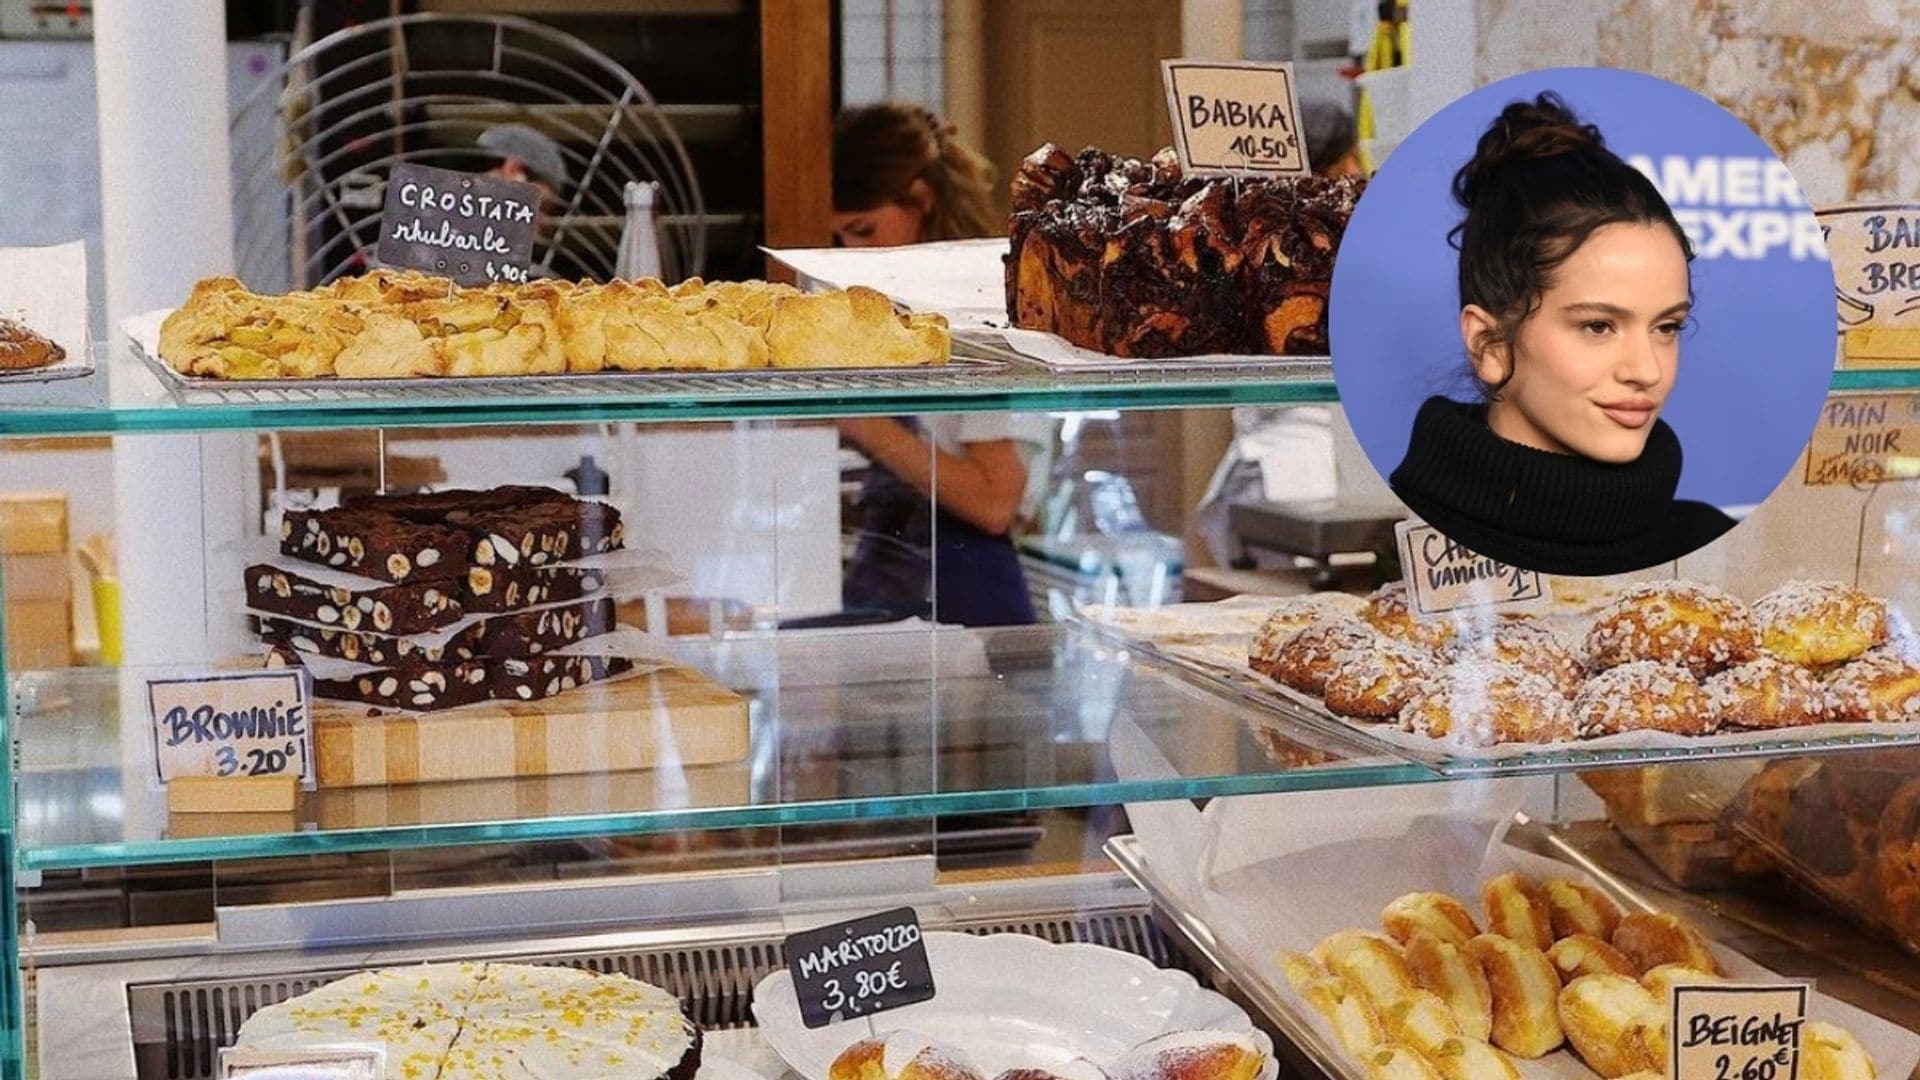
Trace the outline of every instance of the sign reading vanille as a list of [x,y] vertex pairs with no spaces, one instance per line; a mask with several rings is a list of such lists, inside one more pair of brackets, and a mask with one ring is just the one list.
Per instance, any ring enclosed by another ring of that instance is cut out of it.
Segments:
[[1174,59],[1162,61],[1163,80],[1175,137],[1175,148],[1184,171],[1195,174],[1279,176],[1306,176],[1310,171],[1296,91],[1297,86],[1291,64]]

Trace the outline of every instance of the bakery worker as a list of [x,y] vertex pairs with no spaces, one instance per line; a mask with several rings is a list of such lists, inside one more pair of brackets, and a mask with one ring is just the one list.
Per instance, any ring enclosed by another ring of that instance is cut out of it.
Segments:
[[1352,114],[1339,103],[1323,98],[1306,98],[1301,103],[1302,125],[1308,152],[1309,166],[1314,174],[1325,177],[1364,176],[1364,171],[1358,158],[1356,130]]
[[568,186],[571,176],[562,151],[556,140],[530,126],[520,123],[505,123],[489,127],[476,139],[476,145],[500,157],[500,162],[487,171],[487,175],[533,184],[540,190],[543,205],[557,202],[559,192]]
[[[1030,624],[1036,618],[1010,535],[1028,490],[1028,456],[1043,440],[1022,438],[1022,427],[1035,418],[993,413],[946,413],[914,419],[860,418],[840,422],[841,437],[873,463],[856,508],[860,534],[842,586],[846,608],[880,610],[896,616],[931,616],[945,623],[974,626]],[[990,207],[991,165],[957,140],[953,129],[927,110],[907,104],[879,104],[848,110],[837,119],[833,151],[834,232],[844,246],[889,246],[999,235],[1002,231]]]
[[1652,182],[1606,147],[1598,129],[1579,120],[1555,94],[1509,104],[1480,138],[1474,155],[1455,175],[1452,189],[1466,216],[1455,232],[1458,250],[1459,328],[1479,401],[1429,397],[1417,413],[1406,456],[1389,478],[1393,490],[1410,509],[1451,539],[1475,552],[1522,568],[1563,575],[1607,575],[1634,571],[1677,559],[1730,530],[1733,519],[1707,503],[1674,499],[1683,465],[1679,439],[1659,415],[1679,376],[1682,333],[1692,316],[1691,244]]

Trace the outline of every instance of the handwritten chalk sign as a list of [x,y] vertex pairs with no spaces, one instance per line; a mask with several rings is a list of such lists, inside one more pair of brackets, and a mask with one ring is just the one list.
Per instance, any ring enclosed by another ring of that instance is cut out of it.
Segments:
[[395,165],[388,179],[377,256],[382,265],[415,269],[451,279],[464,287],[498,282],[523,282],[528,279],[540,192],[536,185],[489,176],[463,173],[414,164]]
[[1843,395],[1830,398],[1823,408],[1809,443],[1805,480],[1807,486],[1849,485],[1860,488],[1884,482],[1920,477],[1920,395]]
[[1184,172],[1203,175],[1306,176],[1310,172],[1292,64],[1176,59],[1162,61],[1163,82],[1174,132],[1176,152]]
[[283,669],[147,680],[148,713],[153,736],[157,774],[162,784],[178,777],[248,777],[297,776],[304,780],[311,774],[312,748],[308,682],[304,670]]
[[384,1049],[367,1046],[329,1046],[286,1050],[231,1048],[221,1050],[218,1076],[222,1080],[382,1080],[387,1074]]
[[1842,337],[1842,365],[1849,367],[1920,367],[1920,204],[1878,204],[1840,207],[1817,214],[1835,273],[1839,330]]
[[1796,1080],[1808,994],[1807,985],[1712,983],[1674,986],[1671,997],[1669,1077],[1673,1080]]
[[1552,598],[1545,576],[1473,552],[1425,522],[1409,520],[1396,523],[1395,531],[1401,565],[1408,590],[1410,614],[1421,620],[1463,608],[1521,611],[1545,606]]
[[786,939],[785,952],[805,1027],[812,1029],[930,1000],[935,996],[935,987],[922,932],[914,909],[903,908],[795,934]]

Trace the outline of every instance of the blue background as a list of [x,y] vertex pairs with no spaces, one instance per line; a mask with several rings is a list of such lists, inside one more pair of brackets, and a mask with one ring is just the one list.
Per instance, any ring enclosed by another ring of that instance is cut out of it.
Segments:
[[[1384,477],[1403,459],[1415,410],[1432,393],[1476,401],[1458,328],[1457,255],[1445,236],[1464,214],[1448,191],[1453,174],[1470,158],[1479,137],[1507,103],[1556,90],[1580,118],[1599,127],[1608,147],[1623,158],[1644,153],[1658,163],[1664,155],[1776,157],[1766,143],[1740,121],[1704,97],[1649,75],[1606,69],[1556,69],[1524,74],[1477,90],[1432,116],[1393,151],[1362,196],[1339,249],[1330,295],[1330,341],[1338,393],[1362,447]],[[1781,245],[1763,259],[1697,258],[1692,265],[1696,325],[1684,334],[1676,386],[1661,415],[1681,438],[1685,464],[1678,495],[1727,507],[1759,503],[1797,465],[1828,391],[1835,354],[1834,277],[1824,256],[1797,260]],[[1806,207],[1773,207],[1808,214]]]

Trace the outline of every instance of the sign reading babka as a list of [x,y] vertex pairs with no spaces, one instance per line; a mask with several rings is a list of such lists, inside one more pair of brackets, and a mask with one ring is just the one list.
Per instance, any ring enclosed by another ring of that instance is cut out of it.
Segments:
[[805,1026],[811,1029],[927,1001],[936,995],[927,951],[915,910],[902,908],[791,935],[785,942],[785,953]]
[[157,778],[163,783],[182,777],[245,778],[310,775],[312,738],[309,702],[309,682],[302,670],[298,668],[147,679],[148,713],[153,732]]
[[1741,985],[1717,983],[1673,986],[1671,1000],[1669,1076],[1674,1080],[1795,1080],[1798,1074],[1809,987],[1795,984]]
[[1849,485],[1860,488],[1887,481],[1920,478],[1920,395],[1838,395],[1827,400],[1809,443],[1805,483],[1810,486]]
[[1162,60],[1163,78],[1180,164],[1190,174],[1247,174],[1265,176],[1305,176],[1310,173],[1291,64],[1184,60]]
[[1504,611],[1529,610],[1547,604],[1552,599],[1544,574],[1526,570],[1477,553],[1440,532],[1437,528],[1417,520],[1399,521],[1395,530],[1401,564],[1408,589],[1408,610],[1418,620],[1465,608],[1494,608]]
[[376,256],[384,266],[419,270],[445,277],[464,287],[499,282],[521,283],[527,281],[541,191],[533,184],[412,164],[395,165],[388,180]]
[[1844,340],[1844,359],[1849,366],[1920,366],[1920,204],[1879,204],[1840,207],[1817,214],[1835,274],[1839,328]]

